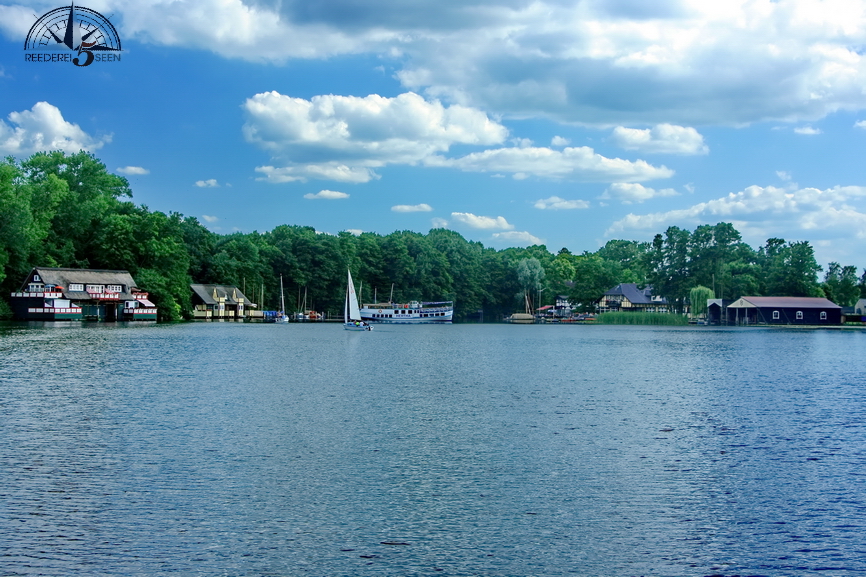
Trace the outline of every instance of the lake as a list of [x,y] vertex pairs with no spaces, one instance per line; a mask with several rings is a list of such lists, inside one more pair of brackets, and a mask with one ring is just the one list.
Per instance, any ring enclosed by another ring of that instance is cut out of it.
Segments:
[[866,570],[866,331],[814,330],[522,325],[379,326],[372,332],[348,332],[339,325],[199,323],[169,325],[5,323],[0,334],[0,575],[458,576],[543,576],[860,575]]

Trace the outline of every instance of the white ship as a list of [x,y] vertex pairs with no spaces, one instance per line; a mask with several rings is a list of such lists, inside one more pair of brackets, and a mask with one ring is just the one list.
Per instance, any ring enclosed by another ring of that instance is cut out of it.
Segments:
[[407,324],[420,324],[451,323],[453,315],[453,301],[433,302],[424,302],[412,301],[404,304],[385,303],[364,304],[360,311],[362,320],[370,322]]

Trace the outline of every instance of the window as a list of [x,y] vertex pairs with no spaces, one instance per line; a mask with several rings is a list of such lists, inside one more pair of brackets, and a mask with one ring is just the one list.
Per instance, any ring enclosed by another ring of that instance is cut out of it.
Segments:
[[82,291],[84,290],[84,286],[83,284],[75,283],[70,283],[69,288],[70,291]]
[[826,311],[822,311],[820,314],[820,320],[827,320],[827,315]]
[[780,312],[778,311],[773,311],[772,316],[773,320],[779,320],[780,318]]
[[90,293],[100,294],[104,292],[104,285],[93,285],[89,284],[86,286],[86,290],[89,294]]
[[118,293],[122,292],[122,286],[120,285],[107,285],[106,290],[106,292],[113,293]]
[[801,311],[797,311],[796,314],[796,319],[798,320],[802,320],[803,318],[803,312]]
[[40,282],[41,280],[40,276],[38,274],[34,274],[33,279],[34,282]]

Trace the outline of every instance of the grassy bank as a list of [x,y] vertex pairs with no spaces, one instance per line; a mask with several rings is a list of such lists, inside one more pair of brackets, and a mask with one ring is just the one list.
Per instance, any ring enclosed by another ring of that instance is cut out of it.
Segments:
[[598,316],[597,322],[603,324],[636,325],[684,326],[688,324],[688,318],[684,315],[665,313],[623,312],[608,312],[603,313]]

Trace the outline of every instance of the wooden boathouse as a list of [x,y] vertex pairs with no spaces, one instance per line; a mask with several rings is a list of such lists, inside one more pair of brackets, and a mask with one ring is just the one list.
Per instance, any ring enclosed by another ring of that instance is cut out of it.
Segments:
[[841,307],[826,298],[806,297],[755,297],[749,296],[740,298],[725,308],[727,324],[734,325],[752,325],[756,324],[775,325],[840,325],[842,321]]
[[41,320],[46,321],[67,320],[136,321],[144,320],[153,321],[157,320],[157,308],[148,298],[148,293],[139,289],[129,272],[122,270],[105,270],[35,267],[29,274],[17,292],[11,293],[10,304],[15,318],[19,320]]

